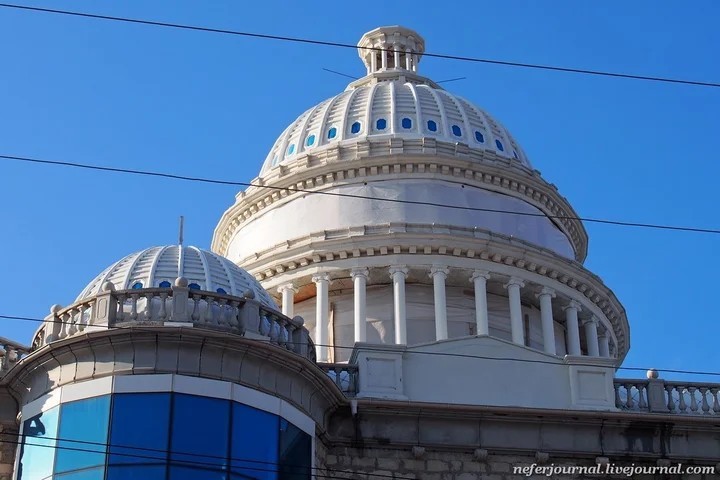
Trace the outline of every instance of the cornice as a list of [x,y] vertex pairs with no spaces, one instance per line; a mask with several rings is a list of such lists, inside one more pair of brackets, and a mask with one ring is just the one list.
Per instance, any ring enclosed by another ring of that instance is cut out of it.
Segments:
[[237,195],[235,204],[225,212],[215,230],[212,243],[212,250],[225,256],[230,241],[237,230],[246,222],[268,209],[306,194],[292,190],[319,191],[342,185],[391,179],[443,179],[509,195],[530,203],[546,214],[555,217],[553,221],[570,240],[575,250],[577,261],[583,261],[587,253],[588,236],[581,222],[567,200],[558,193],[557,188],[543,179],[538,172],[487,151],[472,150],[462,144],[454,144],[425,138],[414,140],[399,138],[389,138],[382,140],[365,140],[346,145],[337,145],[303,154],[272,170],[262,178],[255,179],[252,186]]

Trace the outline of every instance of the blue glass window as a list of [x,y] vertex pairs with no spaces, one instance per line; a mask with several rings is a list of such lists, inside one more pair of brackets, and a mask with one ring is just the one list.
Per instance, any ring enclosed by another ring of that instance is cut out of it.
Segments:
[[229,434],[230,401],[182,394],[174,394],[170,456],[172,463],[170,474],[170,480],[194,480],[200,478],[216,478],[212,476],[198,476],[197,468],[219,472],[226,471],[228,462],[227,458]]
[[429,131],[434,132],[438,131],[437,130],[437,124],[435,121],[431,120],[430,119],[427,123],[427,127]]
[[309,435],[302,431],[292,424],[281,418],[280,425],[279,479],[298,480],[311,478],[311,439]]
[[412,121],[411,119],[406,117],[402,119],[401,124],[404,129],[411,129],[412,127]]
[[452,131],[454,135],[458,137],[462,136],[462,132],[460,127],[457,125],[453,125],[452,127]]
[[495,142],[497,149],[502,152],[503,150],[504,152],[504,147],[501,141],[497,139],[496,138]]
[[272,166],[276,166],[278,162],[278,157],[276,154],[273,158],[272,162]]
[[58,440],[55,464],[55,473],[67,472],[98,466],[104,466],[108,431],[108,426],[110,407],[110,395],[101,396],[67,403],[61,405],[60,418],[58,433]]
[[513,155],[515,159],[518,159],[518,156],[516,151],[514,149],[513,151]]
[[[233,407],[231,449],[233,480],[252,478],[263,480],[275,479],[278,459],[278,447],[280,425],[278,416],[244,405],[235,403]],[[245,459],[254,461],[241,461]]]
[[195,283],[190,283],[188,286],[189,289],[192,290],[201,290],[201,288],[199,284]]
[[21,446],[18,478],[31,479],[43,479],[52,475],[56,441],[58,424],[58,406],[28,419],[23,422],[23,446]]
[[333,139],[335,138],[337,134],[337,130],[336,127],[331,127],[328,131],[328,139]]
[[159,287],[162,288],[169,288],[171,287],[171,283],[169,281],[165,280],[165,281],[160,282]]
[[218,293],[225,295],[227,294],[227,291],[225,289],[221,288],[217,288],[216,291]]
[[309,146],[307,147],[314,145],[315,141],[315,136],[316,135],[312,134],[308,136],[306,140],[306,146]]
[[360,122],[354,122],[351,126],[351,133],[356,134],[360,132],[361,130],[361,126]]
[[142,289],[143,287],[143,286],[142,282],[135,282],[131,287],[131,289]]
[[287,155],[292,155],[294,153],[295,149],[295,144],[290,144],[287,150]]
[[382,130],[386,129],[387,125],[387,123],[385,119],[381,118],[377,120],[376,125],[377,130]]
[[[82,470],[69,473],[55,475],[53,478],[57,480],[104,480],[104,467],[97,467],[95,468]],[[148,478],[147,480],[153,480]]]
[[485,141],[483,134],[479,131],[476,131],[475,133],[475,137],[478,142],[480,143],[484,143]]

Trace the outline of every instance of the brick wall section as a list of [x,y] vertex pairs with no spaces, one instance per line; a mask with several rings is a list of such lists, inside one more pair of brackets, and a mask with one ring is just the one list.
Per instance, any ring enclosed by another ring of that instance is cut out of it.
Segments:
[[[325,458],[317,458],[316,480],[395,480],[518,480],[531,478],[535,479],[576,480],[585,478],[594,480],[610,478],[629,478],[621,475],[608,476],[602,475],[584,477],[580,475],[553,475],[549,477],[536,474],[530,477],[513,473],[513,466],[528,466],[537,462],[535,456],[490,455],[484,460],[479,460],[470,452],[465,453],[448,451],[438,452],[427,451],[421,458],[415,458],[411,450],[368,448],[362,450],[342,447],[330,448],[323,447],[319,450],[328,450]],[[551,457],[546,465],[594,465],[594,458],[576,460]],[[675,479],[702,480],[718,479],[718,475],[708,475],[686,476],[672,476]],[[612,459],[618,465],[655,465],[654,461],[645,463],[631,459],[624,460]],[[634,475],[632,479],[666,479],[670,477],[659,475]]]
[[18,429],[15,425],[10,426],[6,425],[0,425],[0,480],[11,480],[13,472],[15,458],[15,454],[17,449]]

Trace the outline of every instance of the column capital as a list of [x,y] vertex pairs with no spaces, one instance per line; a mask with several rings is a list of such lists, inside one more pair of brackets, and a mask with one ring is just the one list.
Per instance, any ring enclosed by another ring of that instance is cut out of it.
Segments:
[[491,277],[490,272],[486,270],[477,269],[473,271],[472,275],[469,280],[474,282],[477,279],[482,278],[486,280],[486,281],[490,279]]
[[511,286],[517,286],[521,288],[525,286],[525,283],[519,278],[515,277],[511,277],[508,282],[504,285],[505,288],[509,288]]
[[311,278],[314,283],[318,283],[324,281],[330,281],[329,274],[325,272],[319,272],[315,274],[311,276]]
[[445,266],[439,265],[434,265],[430,270],[430,272],[429,276],[432,278],[436,276],[437,275],[442,275],[445,279],[449,273],[449,268]]
[[556,297],[556,291],[553,289],[549,287],[544,286],[536,295],[536,297],[540,298],[540,297],[548,295],[549,295],[551,299]]
[[596,328],[599,324],[599,320],[594,316],[590,316],[592,317],[588,317],[581,320],[581,324],[584,326],[591,323],[595,324]]
[[580,303],[578,301],[574,300],[570,300],[568,304],[563,307],[563,310],[574,309],[578,312],[582,312],[582,307]]
[[406,278],[409,271],[408,268],[404,265],[393,265],[389,267],[388,271],[390,276],[392,277],[397,273],[401,273]]
[[368,268],[364,267],[355,267],[351,269],[350,273],[351,277],[353,280],[357,277],[363,277],[367,280],[369,275],[369,271]]
[[280,285],[277,289],[278,294],[279,293],[283,293],[283,291],[288,290],[292,291],[293,293],[297,293],[299,288],[295,287],[292,283],[288,283],[286,284]]

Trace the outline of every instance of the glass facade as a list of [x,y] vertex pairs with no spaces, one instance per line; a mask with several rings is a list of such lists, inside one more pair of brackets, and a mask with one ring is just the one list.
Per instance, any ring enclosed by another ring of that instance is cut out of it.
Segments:
[[177,393],[119,393],[64,403],[24,421],[17,480],[241,480],[310,480],[312,437],[279,416],[234,401]]

